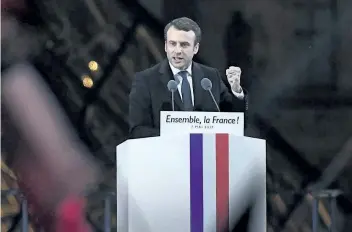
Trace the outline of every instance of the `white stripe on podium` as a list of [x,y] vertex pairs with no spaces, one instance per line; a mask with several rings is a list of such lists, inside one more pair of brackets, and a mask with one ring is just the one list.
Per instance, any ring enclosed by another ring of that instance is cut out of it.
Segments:
[[216,142],[215,135],[211,135],[203,134],[203,202],[204,200],[203,214],[204,232],[216,232]]

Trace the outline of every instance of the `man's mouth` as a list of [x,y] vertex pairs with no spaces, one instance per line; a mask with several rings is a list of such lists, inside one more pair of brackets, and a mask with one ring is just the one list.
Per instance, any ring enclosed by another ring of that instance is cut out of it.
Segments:
[[173,57],[174,61],[179,62],[183,61],[183,58],[179,57]]

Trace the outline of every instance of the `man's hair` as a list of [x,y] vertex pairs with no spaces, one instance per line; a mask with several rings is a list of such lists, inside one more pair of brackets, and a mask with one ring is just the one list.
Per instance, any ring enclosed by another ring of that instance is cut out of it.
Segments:
[[201,39],[201,30],[199,26],[196,22],[189,18],[185,17],[180,17],[182,18],[177,18],[173,20],[166,25],[164,29],[164,36],[165,42],[167,39],[167,34],[168,30],[172,27],[176,28],[178,30],[187,31],[185,32],[192,31],[195,33],[195,44],[200,43]]

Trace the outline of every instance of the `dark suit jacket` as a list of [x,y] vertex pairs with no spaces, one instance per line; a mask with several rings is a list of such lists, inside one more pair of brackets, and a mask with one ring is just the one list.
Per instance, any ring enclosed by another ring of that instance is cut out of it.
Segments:
[[[159,123],[160,125],[160,111],[165,110],[171,110],[172,101],[171,94],[168,90],[167,85],[169,81],[175,79],[167,60],[165,60],[160,63],[146,70],[136,73],[132,86],[129,98],[129,116],[130,138],[141,138],[146,137],[159,136],[160,132]],[[193,90],[194,96],[194,107],[195,111],[201,111],[216,112],[217,109],[208,91],[203,90],[201,86],[201,80],[206,77],[212,81],[212,91],[216,101],[219,105],[221,112],[245,112],[247,105],[247,97],[245,92],[245,99],[239,99],[232,94],[226,86],[218,70],[195,62],[193,62],[192,67]],[[178,91],[175,91],[175,110],[179,111],[183,111],[183,104]]]

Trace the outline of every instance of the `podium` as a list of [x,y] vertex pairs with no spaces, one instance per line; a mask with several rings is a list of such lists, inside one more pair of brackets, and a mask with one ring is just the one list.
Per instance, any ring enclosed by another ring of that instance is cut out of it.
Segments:
[[250,218],[250,232],[266,232],[266,144],[264,140],[230,134],[200,133],[192,134],[166,135],[158,137],[128,140],[118,146],[116,150],[117,170],[117,224],[118,232],[216,232],[229,231],[250,203],[254,205]]

